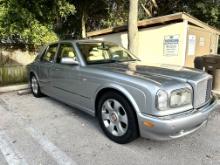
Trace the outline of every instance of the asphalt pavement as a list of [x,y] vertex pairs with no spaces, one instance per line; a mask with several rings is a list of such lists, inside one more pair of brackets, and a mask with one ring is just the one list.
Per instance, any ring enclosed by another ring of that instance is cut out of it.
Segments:
[[220,165],[220,106],[216,108],[215,112],[211,115],[207,126],[188,136],[175,140],[160,142],[140,138],[128,144],[122,145],[117,144],[111,141],[104,135],[99,127],[97,120],[93,117],[88,115],[81,111],[66,105],[49,97],[35,98],[30,94],[18,96],[16,92],[6,93],[0,95],[0,165],[57,165],[125,165],[186,165]]

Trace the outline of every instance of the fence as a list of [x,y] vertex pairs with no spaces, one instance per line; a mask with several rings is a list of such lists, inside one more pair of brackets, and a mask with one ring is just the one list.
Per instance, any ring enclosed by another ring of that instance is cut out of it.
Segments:
[[1,66],[0,64],[0,86],[8,85],[18,83],[22,83],[27,82],[27,71],[25,66],[19,65],[3,65]]

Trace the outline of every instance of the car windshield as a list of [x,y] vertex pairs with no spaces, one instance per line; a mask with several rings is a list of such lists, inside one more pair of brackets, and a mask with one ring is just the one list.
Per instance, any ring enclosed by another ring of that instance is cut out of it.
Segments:
[[133,61],[137,61],[138,59],[127,50],[113,43],[105,42],[93,42],[89,43],[81,42],[77,44],[81,52],[81,53],[86,61],[87,64],[96,64],[109,63],[120,62]]

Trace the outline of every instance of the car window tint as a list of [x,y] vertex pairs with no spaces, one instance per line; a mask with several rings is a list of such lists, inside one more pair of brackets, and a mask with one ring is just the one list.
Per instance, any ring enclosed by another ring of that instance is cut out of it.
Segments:
[[72,45],[73,44],[67,43],[61,43],[60,46],[58,55],[56,61],[58,63],[60,63],[61,59],[64,58],[73,58],[76,62],[77,60],[77,59],[75,51]]
[[48,50],[46,51],[42,58],[42,61],[47,62],[52,62],[53,61],[56,54],[57,48],[57,44],[49,46]]

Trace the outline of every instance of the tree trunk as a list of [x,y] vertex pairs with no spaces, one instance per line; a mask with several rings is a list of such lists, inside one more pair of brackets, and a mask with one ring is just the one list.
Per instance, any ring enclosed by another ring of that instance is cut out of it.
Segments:
[[138,55],[138,45],[139,41],[138,36],[138,29],[137,25],[138,17],[138,0],[130,0],[129,5],[129,11],[128,28],[128,47],[131,52],[136,55]]
[[81,22],[81,29],[82,31],[81,32],[82,38],[86,38],[87,37],[86,30],[86,13],[84,9],[82,9],[82,13]]

